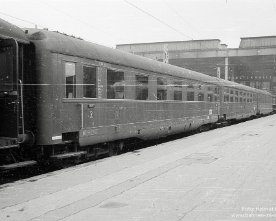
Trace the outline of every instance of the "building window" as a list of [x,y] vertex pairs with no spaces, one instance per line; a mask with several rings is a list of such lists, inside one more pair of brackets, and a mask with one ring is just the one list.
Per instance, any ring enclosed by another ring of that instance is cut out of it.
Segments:
[[83,97],[90,98],[96,98],[96,67],[84,66],[83,67]]
[[167,98],[167,92],[166,83],[165,79],[161,78],[157,78],[157,100],[166,100]]
[[148,76],[138,75],[136,75],[136,100],[147,100],[148,98]]
[[229,102],[229,95],[224,95],[224,102]]
[[116,71],[108,69],[107,72],[107,98],[110,99],[124,99],[124,85],[125,87],[124,78],[124,72]]
[[253,94],[253,100],[254,102],[258,99],[257,98],[256,94]]
[[76,76],[75,67],[75,63],[66,62],[65,64],[65,68],[66,88],[65,90],[66,98],[76,98]]
[[187,101],[194,101],[194,92],[188,91],[187,94]]

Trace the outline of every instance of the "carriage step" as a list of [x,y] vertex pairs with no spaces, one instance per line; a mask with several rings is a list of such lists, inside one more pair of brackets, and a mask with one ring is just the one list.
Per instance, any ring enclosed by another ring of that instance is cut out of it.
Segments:
[[3,165],[0,166],[0,170],[10,170],[26,167],[33,166],[37,164],[37,162],[35,161],[25,161],[16,163],[11,164]]
[[88,153],[85,151],[80,151],[78,152],[73,152],[61,154],[53,155],[49,157],[54,160],[69,158],[79,157]]

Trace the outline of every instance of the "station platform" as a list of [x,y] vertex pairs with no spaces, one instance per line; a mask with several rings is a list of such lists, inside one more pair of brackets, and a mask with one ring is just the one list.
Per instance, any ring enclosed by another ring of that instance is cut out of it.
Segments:
[[84,220],[101,221],[193,221],[272,220],[276,220],[276,114],[266,117],[198,134],[125,154],[88,163],[0,186],[0,221],[22,221],[26,220],[39,221],[53,221],[57,220],[68,221]]

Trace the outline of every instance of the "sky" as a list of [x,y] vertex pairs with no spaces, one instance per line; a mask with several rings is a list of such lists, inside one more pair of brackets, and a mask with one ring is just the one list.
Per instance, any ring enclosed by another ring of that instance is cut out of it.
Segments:
[[239,47],[240,37],[272,36],[276,36],[276,0],[76,0],[0,0],[0,18],[1,18],[22,28],[27,27],[49,28],[49,30],[63,32],[67,34],[82,38],[88,41],[115,48],[116,44],[122,44],[152,42],[197,40],[206,39],[220,39],[222,44],[227,44],[229,48],[235,48]]

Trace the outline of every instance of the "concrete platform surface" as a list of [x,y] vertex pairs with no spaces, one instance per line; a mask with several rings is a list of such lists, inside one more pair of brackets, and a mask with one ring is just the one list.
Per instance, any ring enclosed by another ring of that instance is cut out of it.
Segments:
[[176,221],[253,220],[276,220],[276,115],[270,116],[227,127],[214,130],[144,149],[105,159],[80,165],[74,167],[0,186],[0,220],[22,221],[26,220],[41,221],[53,221],[57,220],[68,221],[82,220],[109,221],[134,221],[138,220],[159,221]]

